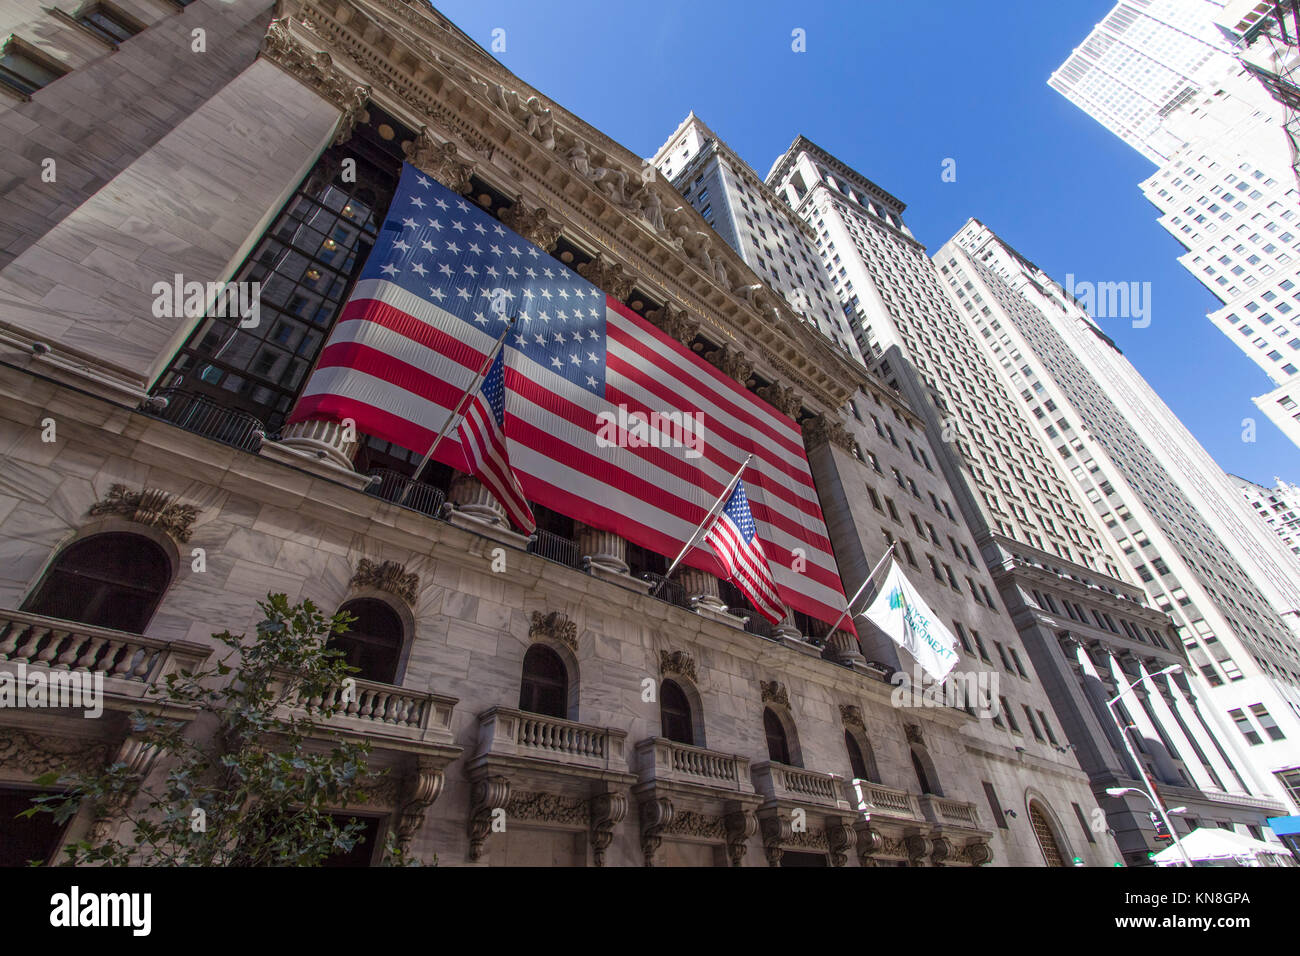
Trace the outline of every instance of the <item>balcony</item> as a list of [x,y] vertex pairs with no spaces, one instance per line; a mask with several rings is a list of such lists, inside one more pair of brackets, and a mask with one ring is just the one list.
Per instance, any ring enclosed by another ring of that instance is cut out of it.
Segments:
[[930,794],[924,794],[917,798],[925,819],[934,824],[976,830],[981,828],[975,805]]
[[210,654],[207,646],[185,641],[170,641],[13,610],[0,609],[0,666],[12,671],[15,664],[55,672],[102,674],[104,678],[104,705],[106,709],[131,710],[163,683],[168,675],[198,668]]
[[371,477],[380,479],[365,490],[367,494],[435,518],[441,517],[445,494],[440,488],[421,482],[414,481],[410,478],[390,469],[376,468],[370,471]]
[[666,578],[661,574],[647,571],[638,575],[639,579],[650,583],[648,593],[659,600],[687,610],[694,610],[686,594],[684,586],[680,583]]
[[505,763],[536,769],[548,769],[585,776],[627,775],[626,732],[502,707],[493,707],[480,715],[478,742],[473,762]]
[[916,796],[906,791],[885,786],[868,780],[854,779],[847,786],[851,802],[856,810],[867,815],[873,822],[883,819],[916,821],[922,819]]
[[189,431],[250,453],[257,453],[266,437],[265,427],[260,420],[249,414],[225,407],[216,401],[198,393],[175,388],[159,389],[142,404],[141,411],[149,416],[168,422]]
[[717,752],[657,737],[644,739],[636,745],[636,763],[639,769],[639,784],[672,785],[731,794],[751,794],[755,792],[750,779],[749,761],[741,756]]
[[297,717],[306,715],[306,706],[337,708],[331,717],[322,717],[318,714],[311,718],[316,728],[332,738],[368,741],[374,748],[388,751],[434,755],[454,759],[463,749],[453,745],[451,722],[457,698],[416,691],[394,685],[351,678],[325,694],[306,699],[293,711]]
[[556,534],[538,528],[529,541],[527,551],[556,563],[562,564],[576,570],[583,570],[582,556],[576,542]]
[[755,790],[770,802],[778,802],[796,805],[810,805],[841,810],[851,809],[842,792],[844,781],[836,775],[792,767],[772,761],[768,761],[753,765],[752,774]]

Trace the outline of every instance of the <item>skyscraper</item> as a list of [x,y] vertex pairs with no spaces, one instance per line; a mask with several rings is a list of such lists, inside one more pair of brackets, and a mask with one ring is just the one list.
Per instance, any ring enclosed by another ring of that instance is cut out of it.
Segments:
[[1238,476],[1228,476],[1239,487],[1243,496],[1258,518],[1266,524],[1288,550],[1300,558],[1300,487],[1279,478],[1272,489]]
[[[1178,634],[1209,689],[1221,726],[1241,728],[1243,737],[1236,742],[1280,799],[1287,791],[1271,776],[1300,764],[1300,656],[1290,610],[1300,605],[1300,563],[1255,521],[1228,478],[1080,305],[1044,272],[977,221],[971,220],[935,255],[967,317],[993,362],[999,365],[1061,470],[1070,474],[1080,500],[1086,499],[1115,552],[1121,554],[1155,605],[1175,618]],[[1250,713],[1264,726],[1250,732]]]
[[962,282],[950,299],[944,285],[952,281],[951,269],[934,264],[903,224],[903,202],[810,141],[800,136],[773,167],[767,181],[815,231],[820,255],[845,310],[854,317],[863,354],[882,377],[924,416],[931,444],[1021,640],[1128,858],[1145,857],[1149,826],[1145,799],[1110,798],[1106,790],[1131,785],[1140,775],[1108,703],[1139,681],[1146,689],[1112,702],[1124,724],[1136,728],[1141,766],[1196,817],[1233,820],[1257,828],[1257,809],[1276,804],[1230,748],[1220,748],[1217,729],[1195,705],[1200,687],[1185,675],[1153,677],[1188,660],[1170,620],[1128,578],[1072,488],[1011,389],[1018,387],[994,363],[958,309],[987,309]]
[[1293,441],[1300,445],[1300,220],[1300,196],[1292,166],[1294,158],[1285,109],[1234,55],[1230,32],[1215,23],[1224,17],[1224,4],[1215,0],[1127,0],[1118,4],[1050,78],[1049,84],[1160,167],[1140,185],[1144,195],[1160,210],[1160,224],[1188,250],[1178,260],[1225,305],[1209,314],[1209,319],[1262,368],[1276,386],[1254,402]]

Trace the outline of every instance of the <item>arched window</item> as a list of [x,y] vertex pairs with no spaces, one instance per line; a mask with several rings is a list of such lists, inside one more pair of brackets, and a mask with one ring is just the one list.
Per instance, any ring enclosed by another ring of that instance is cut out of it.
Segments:
[[339,610],[354,615],[355,619],[345,634],[332,637],[327,646],[344,652],[346,663],[361,670],[353,676],[363,680],[392,684],[396,683],[402,650],[404,645],[404,628],[400,616],[386,602],[373,598],[362,598],[347,602]]
[[171,579],[170,562],[161,547],[144,536],[129,533],[112,532],[92,535],[73,542],[60,553],[22,607],[24,611],[96,626],[142,634],[152,617]]
[[853,732],[845,730],[845,744],[854,778],[879,782],[877,768],[869,744],[865,752]]
[[533,644],[526,653],[523,664],[519,710],[562,719],[568,717],[568,676],[564,663],[556,653],[542,644]]
[[663,680],[660,691],[661,733],[663,737],[676,742],[691,745],[695,744],[692,716],[689,702],[683,690],[672,680]]
[[1055,833],[1047,814],[1037,801],[1031,801],[1029,809],[1032,827],[1045,859],[1047,865],[1051,867],[1065,867],[1065,855],[1058,844]]
[[764,708],[763,719],[769,757],[771,761],[788,765],[791,763],[789,745],[785,729],[779,717],[771,708]]

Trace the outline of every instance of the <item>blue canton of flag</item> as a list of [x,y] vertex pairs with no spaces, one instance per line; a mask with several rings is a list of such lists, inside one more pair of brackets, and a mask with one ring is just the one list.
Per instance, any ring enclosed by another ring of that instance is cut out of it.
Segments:
[[409,164],[404,164],[399,186],[361,278],[388,281],[488,334],[497,335],[509,316],[518,315],[516,327],[507,338],[507,345],[555,374],[600,397],[604,397],[606,373],[606,295],[601,290],[501,225],[494,217]]

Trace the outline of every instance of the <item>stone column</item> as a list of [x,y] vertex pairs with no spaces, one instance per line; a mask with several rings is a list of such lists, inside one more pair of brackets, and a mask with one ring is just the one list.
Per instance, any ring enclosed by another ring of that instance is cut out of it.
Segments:
[[804,641],[804,636],[794,622],[795,621],[793,609],[787,604],[783,604],[785,615],[782,621],[773,628],[774,636],[780,639],[790,639]]
[[[1205,789],[1214,789],[1214,785],[1198,755],[1198,748],[1189,741],[1181,724],[1172,712],[1164,695],[1164,688],[1155,680],[1148,680],[1145,685],[1151,690],[1147,699],[1149,705],[1179,752],[1183,764],[1198,788]],[[1149,677],[1150,672],[1144,662],[1139,662],[1139,671],[1143,678]]]
[[866,659],[862,654],[856,636],[841,629],[837,629],[828,636],[826,643],[826,656],[838,663],[847,665],[866,664]]
[[681,574],[681,581],[688,599],[695,607],[718,613],[726,613],[727,608],[721,599],[718,579],[713,575],[694,568],[686,567]]
[[[1157,775],[1165,784],[1184,785],[1171,756],[1165,745],[1163,739],[1139,697],[1146,692],[1146,688],[1139,684],[1126,693],[1119,702],[1132,719],[1136,730],[1146,744],[1140,748],[1149,754],[1159,771]],[[1116,693],[1132,681],[1115,654],[1109,652],[1109,665],[1117,687]]]
[[1232,790],[1234,780],[1237,784],[1238,792],[1244,792],[1244,785],[1239,776],[1227,762],[1218,746],[1203,724],[1193,699],[1186,693],[1181,682],[1175,679],[1170,681],[1174,702],[1174,709],[1182,718],[1222,781],[1225,790]]
[[454,503],[458,512],[493,526],[507,526],[504,509],[495,498],[479,480],[467,474],[457,473],[451,484],[449,491],[449,500]]
[[282,445],[329,461],[343,468],[353,469],[353,460],[359,444],[355,427],[345,430],[340,423],[322,420],[306,420],[285,426],[280,441]]
[[580,523],[575,527],[579,551],[583,558],[592,568],[625,575],[629,573],[629,567],[626,561],[626,540],[620,536],[611,532],[600,530]]
[[1074,640],[1077,664],[1082,675],[1083,690],[1106,737],[1110,744],[1114,759],[1118,761],[1117,765],[1138,777],[1137,767],[1132,766],[1123,742],[1119,736],[1121,732],[1118,727],[1116,717],[1107,705],[1108,696],[1105,683],[1093,662],[1088,649],[1082,641]]

